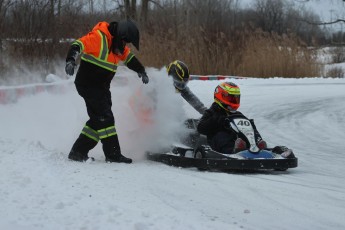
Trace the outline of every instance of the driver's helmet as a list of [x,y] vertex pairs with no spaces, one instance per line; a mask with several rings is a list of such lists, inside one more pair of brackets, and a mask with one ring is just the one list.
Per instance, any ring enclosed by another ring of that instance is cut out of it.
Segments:
[[174,86],[178,89],[181,90],[185,89],[189,80],[189,76],[190,76],[188,67],[187,66],[185,63],[179,60],[176,60],[167,65],[167,69],[168,75],[172,77],[174,82]]
[[223,82],[218,85],[215,89],[214,94],[214,99],[217,104],[218,104],[227,111],[236,110],[239,108],[240,104],[240,88],[235,84],[231,82]]

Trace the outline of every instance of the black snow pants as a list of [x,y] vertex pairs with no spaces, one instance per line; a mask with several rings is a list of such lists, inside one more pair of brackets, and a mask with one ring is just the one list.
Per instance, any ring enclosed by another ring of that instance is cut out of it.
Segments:
[[86,158],[89,151],[96,146],[99,140],[102,142],[103,148],[104,153],[106,157],[110,158],[117,154],[121,154],[120,146],[115,126],[115,120],[111,109],[112,105],[111,94],[110,89],[92,88],[75,85],[80,96],[84,99],[86,106],[89,119],[86,123],[81,133],[76,141],[73,146],[71,151],[84,155]]
[[232,154],[233,152],[235,142],[237,138],[237,134],[233,132],[228,132],[220,131],[210,138],[209,137],[208,142],[211,148],[221,153],[228,154]]

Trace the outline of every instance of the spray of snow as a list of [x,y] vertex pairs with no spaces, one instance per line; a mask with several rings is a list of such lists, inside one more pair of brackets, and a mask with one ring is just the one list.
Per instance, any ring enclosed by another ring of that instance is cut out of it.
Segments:
[[[143,158],[145,151],[157,151],[163,148],[169,147],[173,142],[178,142],[186,131],[183,125],[186,115],[182,106],[184,102],[181,96],[176,93],[172,83],[172,79],[169,78],[164,68],[160,70],[152,69],[147,70],[150,80],[150,84],[144,85],[135,72],[131,71],[126,68],[120,69],[118,75],[127,81],[127,84],[117,84],[116,78],[111,90],[113,103],[113,111],[115,118],[115,122],[120,141],[121,147],[125,155],[132,157],[137,160]],[[32,100],[33,96],[21,99],[15,104],[8,106],[12,109],[1,109],[1,120],[5,121],[0,132],[9,139],[15,140],[22,139],[30,140],[35,142],[39,141],[45,146],[49,148],[55,148],[55,151],[61,152],[67,154],[88,118],[84,101],[77,93],[72,83],[63,95],[59,95],[48,93],[43,93],[36,100]],[[94,150],[90,151],[90,156],[102,158],[103,154],[100,143]],[[22,116],[26,123],[18,125],[18,120],[10,119],[14,110],[17,116]],[[57,143],[65,143],[63,146]],[[144,113],[149,110],[149,114]]]

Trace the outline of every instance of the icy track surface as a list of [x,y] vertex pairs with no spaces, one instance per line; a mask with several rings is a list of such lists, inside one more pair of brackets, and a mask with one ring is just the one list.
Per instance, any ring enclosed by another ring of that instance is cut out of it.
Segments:
[[[35,229],[49,230],[71,229],[94,230],[98,229],[173,230],[189,229],[202,230],[216,229],[289,230],[345,229],[345,176],[344,172],[345,156],[345,79],[232,79],[242,90],[242,102],[240,110],[249,117],[254,119],[259,130],[270,146],[286,145],[293,149],[299,160],[299,167],[283,172],[231,173],[211,172],[201,172],[196,169],[182,169],[144,160],[144,152],[176,142],[185,131],[180,123],[187,117],[198,118],[198,114],[175,93],[170,81],[163,70],[150,70],[151,83],[144,87],[134,73],[128,72],[128,84],[116,84],[111,87],[116,125],[124,154],[135,159],[132,165],[104,163],[104,158],[100,144],[88,154],[97,160],[92,163],[75,163],[67,160],[67,154],[87,119],[84,103],[71,85],[64,95],[44,93],[21,99],[16,104],[0,105],[0,230]],[[189,87],[208,106],[213,102],[213,89],[219,81],[191,81]],[[141,124],[134,112],[142,105],[155,110],[153,124]],[[131,97],[135,99],[134,108],[130,106]],[[154,104],[151,95],[156,94]]]

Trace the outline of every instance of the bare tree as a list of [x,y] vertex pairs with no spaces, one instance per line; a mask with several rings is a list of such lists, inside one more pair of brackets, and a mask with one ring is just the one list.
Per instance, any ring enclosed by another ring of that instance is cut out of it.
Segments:
[[135,19],[137,18],[136,11],[136,9],[137,5],[136,0],[124,0],[124,4],[125,8],[126,18],[130,18]]
[[264,31],[272,32],[274,31],[280,33],[282,33],[282,25],[284,14],[284,4],[282,0],[258,0],[255,5],[256,12],[259,25]]
[[93,16],[94,12],[94,0],[88,0],[89,2],[89,11]]
[[147,23],[148,7],[149,0],[142,0],[141,13],[141,18],[140,18],[142,23],[145,25]]
[[14,3],[14,1],[8,0],[0,0],[0,50],[2,54],[3,48],[3,40],[6,33],[4,33],[5,19],[7,15],[8,10]]
[[[241,64],[249,35],[255,31],[264,30],[254,36],[262,36],[262,46],[266,42],[277,41],[292,34],[296,36],[296,41],[301,38],[310,45],[317,34],[325,35],[319,26],[331,22],[321,22],[311,13],[305,12],[300,9],[295,9],[283,0],[258,0],[254,8],[244,9],[239,8],[240,0],[86,0],[0,0],[0,55],[4,57],[1,42],[5,38],[10,38],[6,58],[19,53],[22,58],[21,62],[33,67],[42,65],[42,60],[51,67],[54,61],[65,56],[71,41],[86,33],[100,20],[109,21],[127,17],[135,19],[141,27],[141,48],[142,52],[138,53],[142,58],[144,65],[160,67],[173,59],[181,59],[188,63],[194,73],[229,73],[237,69]],[[337,39],[344,39],[344,34],[337,34]],[[253,49],[257,45],[253,38]],[[343,19],[339,20],[335,23],[343,23]],[[96,6],[96,2],[101,3],[100,7]],[[2,67],[0,58],[0,72]],[[274,40],[269,38],[274,36]],[[61,42],[65,39],[65,43]]]

